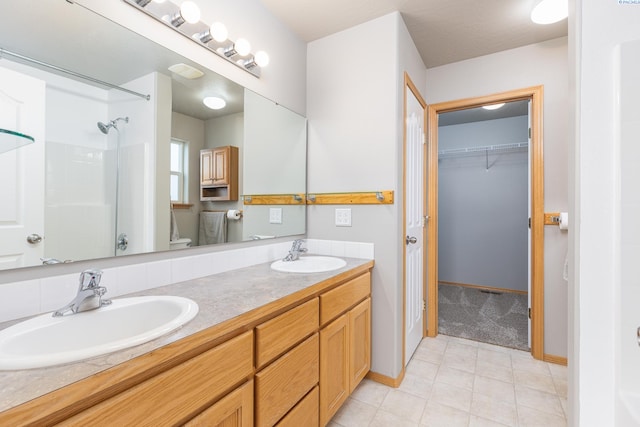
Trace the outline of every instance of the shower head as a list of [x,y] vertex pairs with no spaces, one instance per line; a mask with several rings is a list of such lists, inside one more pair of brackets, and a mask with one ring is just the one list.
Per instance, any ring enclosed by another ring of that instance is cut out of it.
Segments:
[[113,120],[112,120],[107,124],[100,122],[97,123],[97,126],[102,133],[107,135],[111,128],[115,128],[117,131],[117,125],[116,125],[118,121],[125,121],[125,123],[129,123],[129,117],[120,117]]

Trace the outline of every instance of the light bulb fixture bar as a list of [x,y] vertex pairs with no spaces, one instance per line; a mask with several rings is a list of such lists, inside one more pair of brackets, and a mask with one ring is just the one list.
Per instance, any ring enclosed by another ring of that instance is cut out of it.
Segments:
[[221,22],[214,22],[210,24],[200,21],[200,12],[196,4],[192,1],[185,1],[179,6],[170,1],[136,0],[122,0],[196,43],[254,76],[259,78],[261,74],[261,68],[266,66],[269,61],[268,53],[260,50],[253,55],[249,42],[245,39],[240,38],[234,41],[228,39],[227,29]]

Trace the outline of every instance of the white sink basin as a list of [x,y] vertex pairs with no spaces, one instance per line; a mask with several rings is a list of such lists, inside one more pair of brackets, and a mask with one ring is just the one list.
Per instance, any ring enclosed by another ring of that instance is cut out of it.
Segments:
[[347,262],[342,259],[334,257],[322,256],[301,256],[298,260],[292,261],[285,261],[279,260],[272,263],[271,268],[276,271],[282,272],[299,273],[313,273],[326,272],[336,270],[345,266]]
[[109,305],[98,309],[60,317],[54,317],[49,313],[25,321],[0,331],[0,370],[13,370],[45,367],[74,362],[127,348],[153,340],[178,328],[194,318],[198,311],[198,305],[190,299],[171,296],[147,296],[116,299]]

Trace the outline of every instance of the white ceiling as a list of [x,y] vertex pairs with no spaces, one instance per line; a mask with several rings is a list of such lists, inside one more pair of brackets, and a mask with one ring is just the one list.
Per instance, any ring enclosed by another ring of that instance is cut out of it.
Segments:
[[394,11],[400,11],[427,68],[433,67],[556,38],[567,35],[567,20],[545,26],[534,24],[530,21],[529,14],[536,0],[260,0],[272,13],[304,41],[309,42],[379,17]]

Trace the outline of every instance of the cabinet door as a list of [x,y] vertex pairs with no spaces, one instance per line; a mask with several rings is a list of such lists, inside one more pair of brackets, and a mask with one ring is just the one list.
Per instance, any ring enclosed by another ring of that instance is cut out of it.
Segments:
[[213,167],[212,176],[213,184],[229,184],[229,147],[218,149],[214,149],[212,153],[212,161]]
[[370,369],[371,357],[371,300],[368,298],[352,309],[349,313],[350,357],[350,361],[349,382],[350,386],[349,390],[351,394]]
[[324,427],[346,400],[349,394],[349,314],[345,313],[320,331],[320,425]]
[[201,185],[211,185],[214,183],[213,178],[213,154],[212,150],[202,150],[200,153],[200,169]]
[[253,381],[249,381],[232,392],[203,412],[185,424],[185,427],[250,427],[253,423]]

